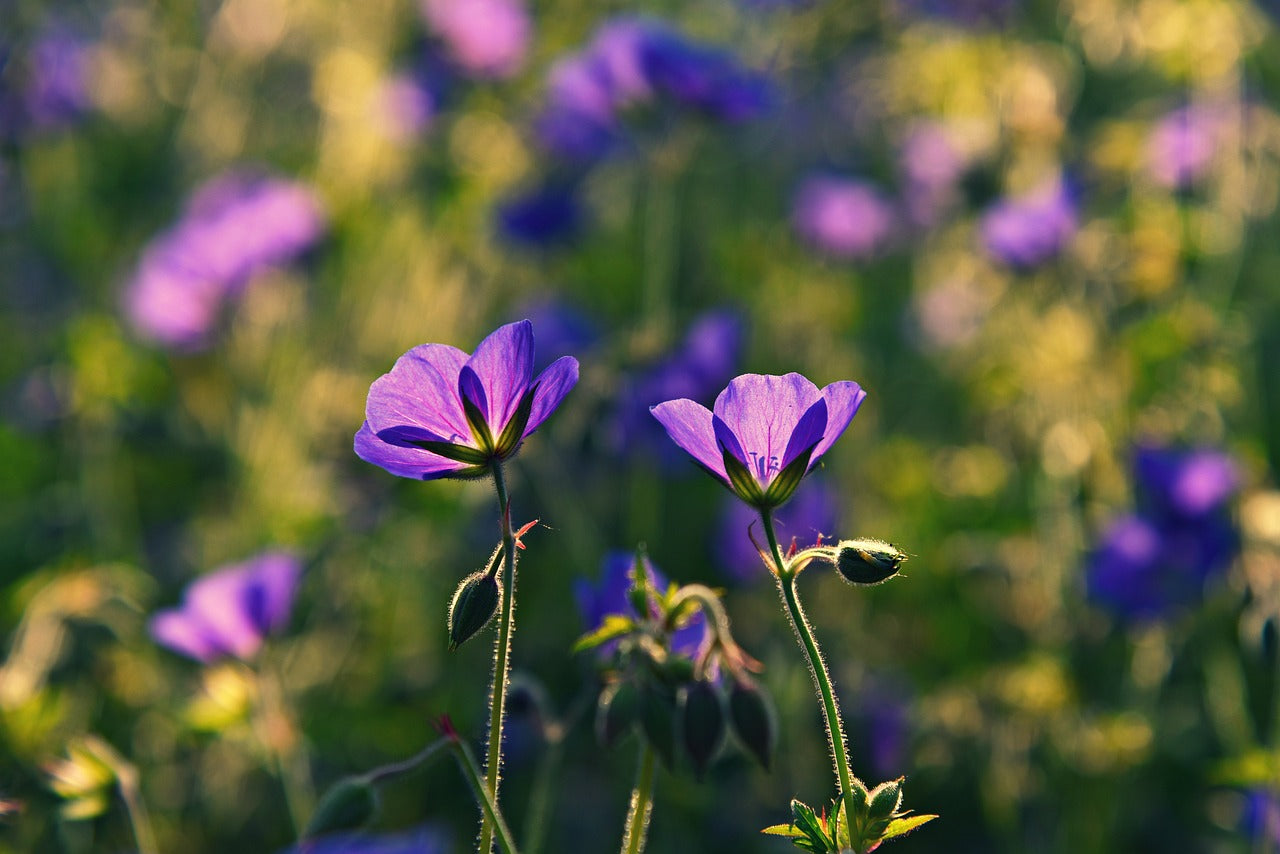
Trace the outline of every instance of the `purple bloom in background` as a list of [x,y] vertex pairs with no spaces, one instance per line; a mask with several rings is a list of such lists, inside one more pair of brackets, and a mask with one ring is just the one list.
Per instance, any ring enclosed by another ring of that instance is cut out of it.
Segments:
[[[605,557],[600,582],[595,585],[584,579],[576,579],[574,587],[575,600],[585,629],[591,631],[601,624],[607,615],[616,614],[637,617],[627,594],[632,584],[630,575],[636,564],[635,553],[614,550]],[[671,636],[671,650],[687,656],[694,655],[703,641],[705,633],[705,617],[699,610],[686,624]],[[655,592],[665,592],[669,584],[668,579],[644,556],[641,560],[650,589]],[[616,647],[616,641],[600,647],[605,653]]]
[[302,570],[301,562],[293,555],[282,552],[267,552],[244,562],[221,568],[196,580],[186,590],[181,607],[162,611],[154,615],[149,626],[152,637],[159,643],[178,653],[206,664],[227,656],[248,660],[256,655],[268,635],[284,628],[288,622]]
[[562,356],[587,352],[595,347],[600,338],[600,332],[595,322],[584,312],[568,301],[554,296],[546,296],[529,301],[522,305],[516,316],[528,319],[538,331],[538,345],[535,357],[535,371],[541,371]]
[[482,341],[471,356],[450,345],[426,344],[413,348],[398,359],[391,371],[372,383],[367,400],[365,422],[354,438],[355,454],[397,476],[424,480],[474,477],[485,473],[491,463],[511,457],[525,438],[546,420],[577,382],[579,365],[574,357],[563,356],[534,379],[534,338],[532,324],[527,320],[501,326]]
[[1260,841],[1265,842],[1265,846],[1257,850],[1275,851],[1280,844],[1280,803],[1275,792],[1265,788],[1255,788],[1247,793],[1244,811],[1241,820],[1241,829],[1255,844]]
[[803,181],[797,189],[792,205],[792,222],[797,233],[807,242],[824,253],[843,259],[857,259],[871,257],[886,246],[894,232],[896,215],[893,205],[871,185],[863,181],[832,176],[814,176]]
[[956,184],[966,168],[964,158],[954,146],[944,128],[937,123],[923,122],[913,128],[905,140],[900,153],[899,166],[904,179],[904,204],[908,218],[917,226],[930,226],[937,220],[941,212],[954,197]]
[[908,14],[945,20],[967,26],[986,24],[1002,25],[1008,22],[1017,5],[1017,0],[897,0],[899,7]]
[[1135,474],[1146,509],[1157,517],[1183,521],[1200,519],[1222,510],[1240,486],[1239,472],[1230,457],[1219,451],[1211,449],[1181,450],[1145,445],[1135,451]]
[[747,374],[734,378],[716,400],[712,411],[689,399],[667,401],[650,409],[674,442],[748,504],[760,508],[779,507],[790,497],[799,483],[848,426],[866,395],[855,381],[837,381],[820,390],[813,383],[796,372],[781,376]]
[[428,129],[436,113],[438,106],[435,95],[420,75],[408,72],[400,72],[386,78],[379,86],[375,94],[374,114],[384,136],[393,141],[403,143],[420,135]]
[[476,77],[503,78],[514,75],[523,64],[532,36],[532,24],[527,11],[519,0],[422,0],[422,12],[431,29],[444,41],[450,58],[458,67]]
[[533,248],[544,248],[570,242],[580,233],[583,217],[582,209],[573,187],[560,183],[548,183],[504,201],[497,210],[497,222],[500,235],[510,243]]
[[[771,578],[770,570],[766,567],[751,540],[749,531],[755,522],[755,538],[763,543],[758,514],[749,505],[730,499],[726,504],[719,529],[717,558],[723,569],[736,581],[745,583],[764,578]],[[817,480],[774,513],[780,539],[784,544],[793,536],[803,545],[814,544],[820,534],[829,537],[835,533],[839,521],[838,496],[827,483]]]
[[35,127],[48,128],[65,125],[81,117],[92,105],[89,89],[90,71],[88,42],[61,28],[53,28],[35,41],[28,56],[28,74],[24,95],[27,116]]
[[279,179],[234,173],[207,183],[192,196],[179,222],[151,242],[124,294],[124,309],[134,329],[147,340],[179,350],[196,350],[206,345],[226,300],[238,296],[252,277],[263,270],[289,262],[313,246],[325,231],[326,221],[317,196],[304,185]]
[[413,830],[389,834],[372,834],[364,832],[338,833],[307,840],[283,850],[279,854],[445,854],[453,850],[449,835],[432,827],[424,827]]
[[1066,183],[1056,179],[1027,195],[1002,201],[985,212],[981,223],[982,239],[988,252],[1003,263],[1018,269],[1031,269],[1058,255],[1073,238],[1078,228],[1076,203]]
[[1196,183],[1207,173],[1217,153],[1223,135],[1224,117],[1222,110],[1207,106],[1190,105],[1170,111],[1156,123],[1147,142],[1146,153],[1148,171],[1158,184],[1173,189],[1185,189]]

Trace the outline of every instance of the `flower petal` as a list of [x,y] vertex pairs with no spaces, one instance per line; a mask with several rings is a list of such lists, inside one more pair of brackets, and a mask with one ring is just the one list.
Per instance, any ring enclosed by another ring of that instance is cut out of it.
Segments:
[[574,357],[564,356],[554,362],[541,373],[535,382],[537,387],[530,416],[522,435],[528,437],[555,410],[566,395],[577,383],[579,376],[579,363]]
[[245,563],[249,578],[249,608],[252,619],[263,633],[272,633],[285,627],[289,620],[295,595],[302,572],[302,565],[296,556],[287,552],[267,552]]
[[406,446],[414,439],[472,445],[474,441],[466,421],[458,390],[458,379],[468,356],[457,348],[440,344],[424,344],[410,350],[398,359],[391,371],[374,382],[370,389],[366,406],[366,422],[371,431],[384,441]]
[[784,376],[746,374],[733,378],[718,397],[713,408],[716,415],[722,419],[740,442],[749,468],[762,484],[766,484],[781,468],[793,435],[803,416],[822,396],[815,384],[798,373],[791,373]]
[[212,662],[229,651],[222,648],[203,624],[180,609],[170,609],[156,613],[150,621],[149,632],[158,643],[176,652],[206,664]]
[[811,470],[817,461],[845,431],[867,394],[855,381],[839,381],[828,385],[820,392],[826,404],[827,419],[822,438],[811,456],[809,465]]
[[251,659],[261,646],[264,634],[251,618],[249,589],[250,573],[246,567],[239,566],[223,571],[219,571],[203,576],[189,587],[184,598],[184,611],[208,628],[211,638],[221,647],[242,660]]
[[472,356],[466,360],[466,366],[474,371],[487,397],[486,415],[493,436],[500,435],[532,381],[534,350],[534,340],[531,321],[523,320],[500,327],[480,342]]
[[361,459],[378,466],[396,476],[424,480],[429,480],[455,476],[471,468],[471,464],[461,461],[451,460],[420,448],[408,447],[387,442],[375,435],[367,421],[354,437],[354,451]]
[[701,465],[729,486],[729,479],[725,469],[721,452],[716,443],[712,412],[688,398],[663,402],[650,408],[650,412],[663,426],[672,440],[692,456]]
[[783,470],[803,452],[815,447],[824,437],[828,421],[828,409],[825,400],[820,399],[809,407],[796,425],[786,447],[780,466]]

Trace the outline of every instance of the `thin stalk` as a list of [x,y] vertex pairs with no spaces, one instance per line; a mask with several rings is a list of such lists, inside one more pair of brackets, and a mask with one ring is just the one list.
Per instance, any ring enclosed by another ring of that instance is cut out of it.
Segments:
[[[495,461],[491,467],[498,500],[503,542],[503,576],[504,590],[502,611],[496,644],[492,681],[490,725],[486,756],[485,788],[489,797],[497,804],[501,764],[501,750],[506,698],[509,680],[511,639],[514,629],[515,576],[516,570],[514,533],[511,526],[509,500],[503,470],[500,462]],[[488,854],[492,849],[494,827],[487,811],[482,821],[478,850],[482,854]]]
[[450,739],[442,736],[411,757],[384,765],[367,772],[363,776],[364,781],[373,785],[409,772],[423,765],[442,749],[448,747]]
[[107,765],[113,774],[127,813],[139,854],[158,854],[158,849],[148,812],[141,797],[139,772],[135,766],[109,744],[96,736],[89,736],[87,742],[94,756]]
[[653,781],[655,770],[655,752],[646,744],[642,744],[640,763],[635,786],[632,793],[622,841],[622,854],[639,854],[643,851],[652,807]]
[[764,530],[777,568],[778,584],[785,609],[801,646],[808,658],[809,668],[820,698],[836,775],[844,802],[846,819],[851,829],[856,817],[853,795],[853,777],[848,766],[847,749],[838,706],[828,670],[808,623],[795,588],[796,573],[788,568],[777,542],[771,510],[765,508],[761,513]]
[[487,823],[494,827],[497,841],[501,849],[508,854],[518,854],[512,835],[496,802],[487,789],[487,784],[481,777],[477,763],[469,748],[458,737],[454,736],[449,739],[449,745],[455,756],[463,773],[481,806]]
[[285,796],[286,806],[295,834],[302,832],[314,807],[314,798],[307,759],[297,748],[294,725],[287,709],[282,687],[277,676],[265,666],[256,673],[259,699],[257,721],[258,737],[270,756]]

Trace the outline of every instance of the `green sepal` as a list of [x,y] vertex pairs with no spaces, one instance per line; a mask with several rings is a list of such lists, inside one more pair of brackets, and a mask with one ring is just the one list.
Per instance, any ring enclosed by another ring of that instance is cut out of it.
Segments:
[[[440,441],[416,440],[411,442],[413,446],[430,452],[445,458],[475,466],[487,466],[491,458],[491,454],[479,449],[453,443]],[[457,473],[450,475],[457,478]]]
[[789,464],[775,476],[764,494],[764,503],[771,507],[776,507],[785,503],[795,491],[801,481],[808,471],[809,461],[816,446],[817,442],[803,451]]
[[376,814],[378,807],[377,793],[367,780],[356,777],[341,780],[332,786],[322,797],[301,836],[305,839],[336,831],[354,829],[366,825]]
[[765,506],[765,495],[759,483],[746,466],[720,442],[723,464],[730,483],[731,488],[741,499],[754,506]]
[[595,629],[579,638],[572,646],[571,652],[575,653],[595,648],[632,632],[637,628],[637,624],[632,618],[619,614],[609,614],[604,617],[600,625]]
[[902,793],[901,786],[903,777],[895,780],[882,783],[869,794],[869,803],[866,815],[872,820],[890,819],[897,812],[902,800]]
[[889,839],[904,835],[939,817],[938,815],[930,814],[928,815],[916,815],[897,818],[891,821],[885,831],[880,835],[881,840]]
[[486,456],[493,456],[495,448],[494,440],[486,419],[476,404],[465,394],[460,394],[465,416],[474,438]]
[[500,459],[504,459],[514,452],[521,441],[530,416],[535,396],[538,386],[536,384],[525,393],[511,417],[498,438],[495,449],[495,455]]

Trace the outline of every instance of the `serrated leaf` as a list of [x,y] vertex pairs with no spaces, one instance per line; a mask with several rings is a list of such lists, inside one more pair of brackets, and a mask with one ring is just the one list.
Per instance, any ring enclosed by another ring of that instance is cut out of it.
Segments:
[[574,653],[595,648],[629,633],[636,629],[636,623],[632,618],[619,614],[611,614],[605,616],[600,625],[594,630],[578,639],[570,650]]
[[939,817],[938,815],[914,815],[895,819],[891,821],[884,833],[881,835],[881,839],[889,839],[904,835]]
[[780,824],[767,827],[759,831],[763,834],[788,837],[804,837],[805,833],[797,828],[792,824]]
[[817,816],[813,809],[799,800],[793,800],[791,805],[793,814],[793,823],[807,838],[811,846],[810,850],[825,852],[831,850],[834,846],[834,841],[828,833],[826,822]]

